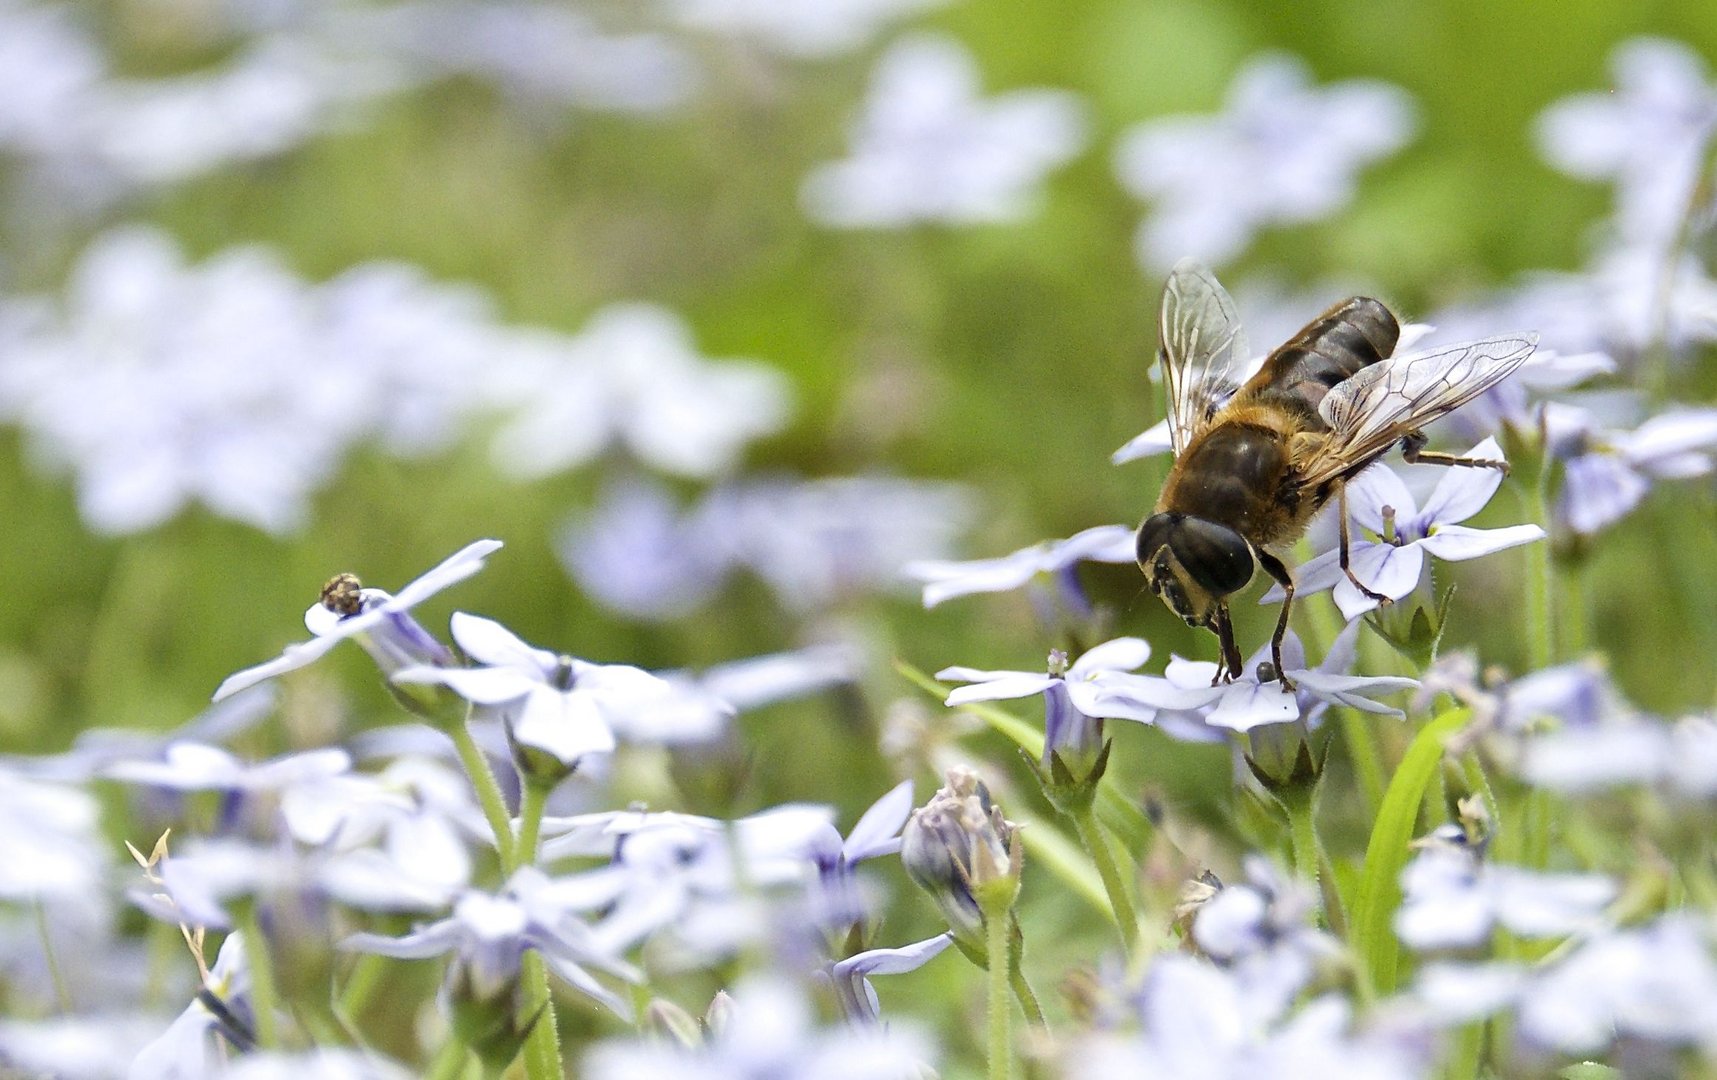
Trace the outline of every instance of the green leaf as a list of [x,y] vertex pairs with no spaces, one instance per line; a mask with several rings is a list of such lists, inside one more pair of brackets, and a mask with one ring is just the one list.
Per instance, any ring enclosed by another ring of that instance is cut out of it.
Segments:
[[1387,788],[1368,842],[1358,892],[1354,900],[1351,942],[1364,972],[1369,974],[1371,990],[1380,995],[1396,989],[1399,944],[1391,923],[1401,900],[1399,877],[1407,861],[1423,797],[1439,768],[1447,739],[1461,729],[1470,719],[1470,709],[1458,708],[1441,714],[1424,727],[1411,743]]

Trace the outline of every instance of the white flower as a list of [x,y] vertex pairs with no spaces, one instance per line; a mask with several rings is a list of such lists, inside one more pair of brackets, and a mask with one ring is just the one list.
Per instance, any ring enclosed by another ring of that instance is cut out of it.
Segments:
[[614,812],[544,822],[542,856],[545,862],[576,855],[608,855],[611,864],[560,878],[557,883],[570,896],[577,894],[584,909],[605,912],[595,929],[598,939],[619,952],[667,929],[665,946],[680,951],[676,959],[698,963],[712,962],[781,931],[761,905],[759,892],[801,888],[819,880],[815,854],[825,841],[834,816],[828,807],[787,805],[731,822],[671,813]]
[[920,222],[963,224],[1017,220],[1029,214],[1041,199],[1037,188],[1045,173],[1075,156],[1087,142],[1085,112],[1076,98],[1066,91],[1020,90],[980,100],[978,72],[970,55],[955,39],[922,34],[896,43],[879,61],[863,115],[854,128],[852,157],[821,167],[807,178],[801,195],[808,214],[826,225],[848,228],[897,228]]
[[616,734],[639,741],[698,741],[712,736],[732,713],[732,709],[705,697],[684,694],[666,680],[630,665],[600,665],[534,648],[495,621],[457,611],[452,618],[452,634],[465,654],[482,666],[474,668],[417,666],[395,674],[394,681],[404,684],[442,684],[477,705],[496,708],[508,718],[513,740],[544,751],[571,767],[585,754],[610,752],[616,747]]
[[1545,407],[1545,435],[1553,453],[1564,461],[1563,482],[1554,504],[1555,519],[1580,535],[1591,536],[1624,517],[1644,499],[1654,481],[1706,476],[1714,469],[1713,452],[1717,452],[1717,408],[1677,408],[1649,418],[1632,431],[1602,429],[1593,415],[1576,407],[1553,403]]
[[454,952],[460,975],[478,999],[493,999],[518,978],[522,956],[527,947],[540,951],[551,970],[580,992],[627,1018],[631,1015],[626,1002],[591,974],[592,968],[631,982],[641,980],[639,972],[591,934],[590,928],[576,917],[581,906],[569,902],[568,893],[531,866],[518,870],[499,894],[471,891],[458,898],[451,915],[398,938],[370,933],[355,934],[341,943],[343,948],[405,959],[418,959]]
[[[1458,524],[1482,510],[1503,481],[1500,469],[1448,467],[1422,509],[1396,473],[1379,463],[1348,484],[1348,503],[1353,523],[1377,537],[1354,536],[1349,547],[1352,573],[1372,591],[1397,600],[1415,590],[1421,577],[1426,553],[1446,561],[1469,560],[1545,537],[1542,527],[1532,524],[1480,530]],[[1335,601],[1348,621],[1378,606],[1379,601],[1362,593],[1340,566],[1338,549],[1322,553],[1294,571],[1297,598],[1333,588]],[[1464,456],[1500,460],[1503,454],[1494,439],[1486,439]],[[1273,586],[1259,602],[1272,603],[1284,598],[1280,586]]]
[[357,614],[340,615],[319,602],[305,611],[305,625],[315,636],[306,642],[288,646],[280,657],[230,675],[214,693],[216,702],[258,683],[310,664],[347,638],[359,639],[390,675],[415,661],[431,659],[450,662],[452,656],[408,615],[410,608],[482,569],[486,557],[503,546],[501,540],[474,541],[401,589],[396,596],[372,587],[360,590]]
[[622,304],[596,313],[580,335],[566,340],[545,335],[522,341],[492,374],[482,391],[514,413],[495,438],[492,458],[509,475],[526,478],[544,477],[584,463],[614,443],[621,444],[647,464],[677,475],[709,478],[734,466],[747,442],[776,431],[785,423],[788,411],[787,383],[779,372],[752,361],[710,361],[696,353],[688,328],[676,314],[650,304]]
[[924,582],[923,602],[926,609],[952,598],[980,592],[1008,591],[1027,583],[1040,573],[1063,573],[1082,560],[1129,564],[1136,560],[1135,529],[1121,525],[1091,527],[1064,540],[1045,541],[998,558],[971,561],[921,560],[907,564],[902,571],[907,577]]
[[1616,885],[1601,875],[1544,873],[1486,862],[1476,852],[1456,845],[1432,842],[1405,868],[1401,880],[1403,899],[1395,918],[1395,930],[1403,943],[1416,950],[1426,950],[1476,946],[1488,940],[1494,927],[1500,926],[1523,938],[1558,937],[1597,927],[1602,910],[1617,896]]
[[1351,80],[1316,89],[1304,64],[1291,57],[1269,53],[1253,60],[1238,74],[1230,90],[1226,111],[1211,117],[1169,117],[1142,124],[1124,135],[1116,155],[1117,172],[1129,191],[1154,203],[1154,212],[1140,227],[1137,244],[1140,262],[1163,272],[1188,253],[1215,265],[1237,256],[1261,227],[1319,220],[1342,208],[1352,197],[1356,171],[1404,146],[1414,127],[1412,102],[1400,88],[1369,80]]
[[973,516],[971,496],[963,486],[883,476],[812,479],[771,475],[720,485],[682,514],[661,484],[633,479],[614,487],[593,512],[568,527],[561,548],[562,562],[583,588],[603,604],[633,617],[661,620],[681,616],[707,601],[735,569],[746,568],[763,578],[786,608],[799,612],[817,610],[872,590],[896,587],[903,564],[945,554]]
[[49,906],[59,903],[79,903],[101,892],[108,862],[106,845],[99,835],[99,806],[94,796],[78,787],[34,780],[0,766],[0,833],[8,837],[6,858],[0,860],[0,900],[29,901]]
[[1537,134],[1542,152],[1551,163],[1568,174],[1585,179],[1614,181],[1617,186],[1617,225],[1624,243],[1644,243],[1660,249],[1672,243],[1686,216],[1717,127],[1717,86],[1711,82],[1704,63],[1694,50],[1679,42],[1641,37],[1624,42],[1613,51],[1611,65],[1616,85],[1608,91],[1573,95],[1553,104],[1539,117]]
[[583,1074],[595,1080],[632,1080],[639,1077],[671,1077],[704,1080],[761,1080],[768,1077],[838,1080],[899,1080],[924,1075],[933,1057],[931,1046],[922,1036],[903,1025],[865,1025],[820,1029],[814,1025],[809,998],[803,989],[779,981],[754,979],[736,986],[727,1020],[696,1050],[683,1049],[664,1041],[611,1041],[598,1044],[583,1062]]

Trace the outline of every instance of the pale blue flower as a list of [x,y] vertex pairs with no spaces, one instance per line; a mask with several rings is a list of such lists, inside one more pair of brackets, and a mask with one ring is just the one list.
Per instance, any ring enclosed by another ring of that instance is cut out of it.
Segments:
[[817,831],[806,854],[817,867],[817,882],[812,901],[817,920],[825,929],[838,932],[864,920],[870,909],[861,892],[855,869],[858,862],[899,853],[901,845],[901,829],[914,807],[913,782],[909,779],[898,784],[868,808],[844,839],[830,823]]
[[562,561],[583,589],[604,605],[633,617],[659,620],[682,616],[708,601],[734,571],[745,569],[764,579],[783,606],[795,612],[816,611],[871,592],[896,588],[903,564],[945,555],[974,516],[973,499],[964,486],[877,475],[806,480],[784,475],[770,475],[722,484],[682,512],[662,485],[633,478],[612,487],[594,511],[568,525],[560,546]]
[[733,468],[748,443],[782,428],[789,413],[787,379],[775,369],[751,360],[709,360],[697,352],[689,328],[677,314],[655,305],[632,303],[613,305],[595,314],[578,336],[520,335],[479,387],[484,399],[512,413],[491,444],[494,463],[507,475],[528,479],[548,476],[587,463],[612,445],[622,446],[644,463],[675,475],[708,478]]
[[1090,648],[1068,667],[1064,654],[1052,653],[1047,674],[1018,671],[989,671],[955,666],[937,672],[936,679],[946,682],[959,681],[971,684],[951,691],[944,703],[951,707],[969,703],[1044,695],[1046,712],[1043,759],[1046,763],[1053,752],[1063,757],[1070,766],[1090,767],[1103,743],[1100,677],[1102,673],[1135,671],[1148,660],[1151,650],[1147,641],[1124,636]]
[[788,1078],[827,1080],[907,1080],[924,1075],[934,1058],[933,1047],[922,1035],[904,1025],[849,1025],[827,1029],[817,1028],[805,989],[775,979],[754,977],[734,987],[725,1021],[709,1032],[701,1046],[690,1049],[661,1040],[610,1041],[598,1044],[584,1059],[582,1074],[594,1080],[633,1080],[640,1077],[669,1077],[702,1080],[784,1080]]
[[1546,873],[1488,862],[1475,850],[1457,843],[1429,841],[1403,872],[1401,882],[1403,898],[1393,923],[1401,942],[1418,951],[1470,947],[1486,942],[1498,926],[1522,938],[1560,937],[1598,928],[1603,911],[1619,892],[1611,879],[1595,874]]
[[971,54],[954,38],[925,34],[899,40],[879,60],[863,114],[854,126],[852,157],[820,167],[806,179],[801,196],[808,214],[821,223],[839,228],[898,228],[922,222],[956,225],[1013,221],[1030,215],[1043,200],[1038,188],[1045,173],[1074,157],[1087,142],[1085,111],[1077,98],[1066,90],[1015,90],[985,100],[979,96],[979,73]]
[[942,953],[955,939],[950,931],[900,948],[867,950],[830,965],[829,975],[844,1014],[850,1020],[865,1023],[879,1023],[881,1018],[879,1000],[869,980],[872,975],[902,974],[917,970]]
[[215,692],[216,702],[258,683],[310,664],[347,638],[356,638],[389,675],[415,663],[451,663],[453,654],[433,638],[409,615],[410,608],[482,569],[486,557],[503,546],[500,540],[480,540],[466,546],[394,594],[368,587],[359,593],[359,612],[344,617],[318,602],[306,611],[305,624],[315,636],[308,641],[287,647],[280,657],[229,676]]
[[1640,36],[1621,43],[1611,55],[1615,86],[1607,91],[1576,94],[1552,104],[1538,119],[1537,133],[1542,154],[1560,170],[1583,179],[1612,181],[1617,187],[1616,227],[1624,244],[1645,243],[1661,250],[1674,242],[1703,173],[1717,124],[1717,89],[1697,51],[1679,42]]
[[1121,524],[1089,528],[1064,540],[1045,541],[998,558],[968,561],[922,560],[906,564],[902,571],[907,577],[923,582],[923,604],[928,609],[949,599],[974,593],[1008,591],[1023,585],[1041,573],[1060,573],[1083,561],[1129,564],[1136,561],[1135,529]]
[[[1485,468],[1448,468],[1422,508],[1396,473],[1382,464],[1372,466],[1348,485],[1348,504],[1352,520],[1362,532],[1352,538],[1350,553],[1352,573],[1371,590],[1398,601],[1418,587],[1427,554],[1446,561],[1468,560],[1544,538],[1544,530],[1534,523],[1493,529],[1475,529],[1459,524],[1483,509],[1503,481],[1501,470]],[[1327,551],[1295,569],[1296,598],[1333,588],[1334,600],[1348,621],[1378,606],[1380,602],[1362,593],[1339,565],[1339,550]],[[1463,456],[1500,460],[1503,454],[1494,439],[1486,439]],[[1280,586],[1273,586],[1259,602],[1272,604],[1284,598]]]
[[1134,1000],[1139,1026],[1136,1034],[1106,1033],[1078,1041],[1064,1055],[1062,1075],[1074,1080],[1108,1080],[1122,1076],[1150,1077],[1154,1080],[1251,1080],[1262,1076],[1287,1080],[1317,1080],[1328,1077],[1363,1077],[1369,1080],[1422,1080],[1430,1063],[1428,1049],[1411,1033],[1358,1025],[1347,1002],[1332,995],[1315,998],[1294,1014],[1284,1015],[1279,1000],[1254,1001],[1233,975],[1192,957],[1164,952],[1154,960]]
[[1678,408],[1647,419],[1632,431],[1605,430],[1591,413],[1573,406],[1553,405],[1546,408],[1546,437],[1552,453],[1563,461],[1563,480],[1552,509],[1557,522],[1581,536],[1591,536],[1626,516],[1645,498],[1654,481],[1691,478],[1709,474],[1714,466],[1713,453],[1717,451],[1717,408]]
[[254,1021],[250,1000],[251,978],[243,935],[236,931],[227,936],[196,997],[161,1036],[140,1051],[127,1074],[133,1080],[169,1080],[210,1075],[231,1051],[247,1051],[255,1048]]
[[585,755],[612,752],[618,734],[634,741],[668,742],[705,740],[715,734],[732,714],[732,708],[705,697],[682,694],[666,680],[633,666],[596,664],[532,647],[495,621],[457,611],[452,618],[452,634],[462,651],[481,666],[471,668],[416,666],[393,675],[396,683],[443,685],[477,705],[496,710],[507,719],[512,740],[547,753],[571,768]]
[[1130,192],[1153,203],[1153,212],[1140,227],[1136,244],[1140,262],[1162,272],[1188,253],[1211,265],[1229,261],[1246,249],[1255,233],[1266,226],[1314,221],[1330,216],[1352,200],[1356,172],[1366,165],[1392,154],[1407,142],[1415,125],[1412,100],[1396,86],[1370,80],[1351,80],[1316,88],[1304,63],[1283,54],[1267,54],[1250,60],[1231,85],[1225,111],[1213,116],[1175,116],[1149,121],[1124,134],[1116,154],[1117,174]]
[[556,884],[568,898],[576,894],[583,909],[603,913],[594,931],[599,941],[618,953],[665,931],[663,944],[680,962],[710,963],[775,935],[774,916],[763,903],[766,895],[797,895],[820,878],[814,853],[826,840],[834,813],[823,806],[785,805],[730,822],[684,814],[623,811],[544,821],[543,863],[573,856],[609,857],[610,864],[560,877]]
[[1283,643],[1283,659],[1296,692],[1286,694],[1277,678],[1260,679],[1259,670],[1271,656],[1268,642],[1243,663],[1240,675],[1228,683],[1217,683],[1218,664],[1172,657],[1162,676],[1106,672],[1096,676],[1097,698],[1094,706],[1104,716],[1156,724],[1180,738],[1211,742],[1223,732],[1248,733],[1259,727],[1283,724],[1313,725],[1329,705],[1342,705],[1369,713],[1400,717],[1401,710],[1378,703],[1373,696],[1416,688],[1419,683],[1404,677],[1349,675],[1359,623],[1349,623],[1317,669],[1304,667],[1303,650],[1291,632]]
[[572,895],[532,867],[518,870],[498,894],[470,890],[458,899],[450,916],[397,938],[368,932],[352,935],[342,943],[342,948],[404,959],[421,959],[451,952],[456,955],[459,977],[478,1000],[493,1000],[519,979],[521,957],[528,948],[539,951],[552,971],[574,989],[625,1017],[631,1016],[628,1004],[592,974],[592,969],[628,981],[639,981],[642,975],[595,935],[579,917],[583,909],[576,894]]

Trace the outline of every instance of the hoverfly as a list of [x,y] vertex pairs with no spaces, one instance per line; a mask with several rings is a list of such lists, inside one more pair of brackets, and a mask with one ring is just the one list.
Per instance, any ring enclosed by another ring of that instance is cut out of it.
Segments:
[[1338,504],[1341,568],[1367,597],[1389,602],[1358,579],[1351,570],[1345,485],[1399,443],[1406,461],[1507,470],[1506,462],[1427,452],[1421,428],[1499,383],[1519,367],[1535,349],[1536,335],[1506,335],[1392,358],[1400,330],[1395,316],[1378,300],[1354,296],[1331,307],[1267,357],[1257,372],[1240,384],[1250,356],[1233,301],[1211,273],[1193,260],[1182,259],[1165,284],[1159,318],[1160,354],[1174,462],[1157,503],[1137,532],[1137,559],[1150,587],[1188,625],[1209,627],[1220,640],[1219,682],[1239,677],[1243,661],[1234,641],[1227,598],[1250,582],[1256,561],[1286,592],[1271,644],[1274,668],[1286,691],[1294,688],[1284,673],[1281,651],[1294,593],[1294,578],[1278,553],[1301,537],[1314,515],[1334,497]]

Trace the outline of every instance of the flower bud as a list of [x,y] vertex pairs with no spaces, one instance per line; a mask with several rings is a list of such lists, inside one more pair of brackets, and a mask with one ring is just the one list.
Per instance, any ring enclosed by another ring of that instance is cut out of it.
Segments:
[[969,768],[957,766],[946,771],[946,785],[910,817],[902,832],[901,859],[910,877],[933,898],[961,943],[982,951],[984,939],[985,909],[996,910],[1010,905],[1018,890],[1019,864],[1016,824],[1008,821],[991,801],[988,789]]

